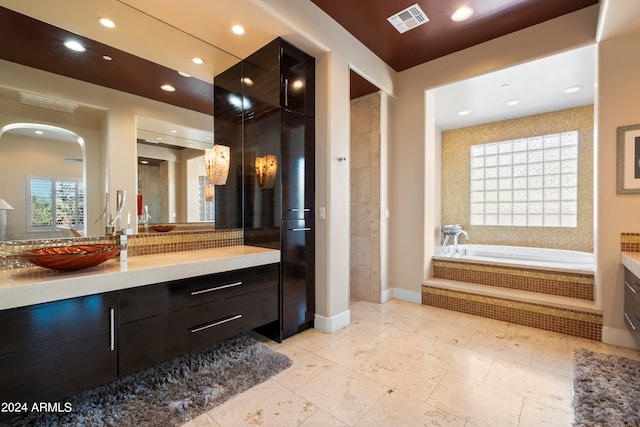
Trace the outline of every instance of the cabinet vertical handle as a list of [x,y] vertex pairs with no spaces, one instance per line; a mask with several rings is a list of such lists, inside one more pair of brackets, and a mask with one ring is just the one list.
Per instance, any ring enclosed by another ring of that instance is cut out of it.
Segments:
[[636,292],[637,294],[637,292],[634,287],[630,284],[628,284],[630,283],[626,281],[624,282],[626,286],[631,292],[635,294]]
[[286,108],[288,105],[288,80],[286,77],[284,80],[284,104]]
[[113,351],[115,350],[115,310],[114,308],[110,308],[110,350]]

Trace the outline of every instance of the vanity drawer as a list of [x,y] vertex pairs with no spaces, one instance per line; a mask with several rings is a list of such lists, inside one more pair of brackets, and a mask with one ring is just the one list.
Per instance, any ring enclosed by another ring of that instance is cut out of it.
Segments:
[[629,270],[626,268],[624,269],[625,299],[629,297],[634,299],[640,305],[640,279],[636,276]]
[[119,332],[119,376],[125,375],[150,366],[215,342],[255,328],[278,319],[278,287],[271,287],[188,308],[121,325]]
[[120,324],[126,323],[199,305],[223,300],[230,297],[267,288],[278,286],[279,278],[279,263],[209,275],[135,288],[120,291]]

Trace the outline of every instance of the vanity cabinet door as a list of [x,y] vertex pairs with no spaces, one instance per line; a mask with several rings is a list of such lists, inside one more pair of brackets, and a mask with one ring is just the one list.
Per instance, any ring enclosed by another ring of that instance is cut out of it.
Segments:
[[286,42],[282,41],[281,48],[281,106],[286,110],[299,113],[306,116],[311,117],[315,117],[315,101],[314,97],[315,89],[315,59]]
[[281,146],[282,180],[282,218],[286,220],[291,219],[312,219],[314,215],[315,191],[315,130],[314,119],[284,111],[282,115],[282,142]]
[[624,301],[624,318],[627,328],[631,333],[637,344],[640,345],[640,279],[634,275],[631,271],[625,268],[624,283],[625,288]]
[[47,401],[54,402],[92,387],[114,380],[117,373],[116,331],[115,326],[117,303],[117,293],[108,293],[64,300],[21,308],[0,311],[0,401],[5,402],[21,402]]

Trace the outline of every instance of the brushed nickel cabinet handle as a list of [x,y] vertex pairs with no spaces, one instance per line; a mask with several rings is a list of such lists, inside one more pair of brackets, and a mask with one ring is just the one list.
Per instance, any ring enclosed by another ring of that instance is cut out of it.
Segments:
[[297,208],[293,208],[288,210],[291,212],[309,212],[310,210],[310,208],[305,208],[301,209]]
[[239,314],[234,316],[224,319],[205,325],[199,327],[191,328],[191,332],[194,333],[198,332],[226,323],[242,318],[242,314]]
[[624,313],[625,318],[631,327],[634,332],[636,330],[636,326],[635,326],[630,318],[627,313]]
[[311,229],[310,227],[306,227],[304,228],[292,228],[288,230],[290,231],[310,231]]
[[631,292],[635,294],[636,292],[637,294],[637,292],[631,284],[630,284],[626,281],[624,282],[626,286]]
[[110,350],[113,351],[115,350],[115,309],[111,307],[110,312]]
[[219,286],[202,290],[196,291],[192,291],[191,294],[193,296],[218,290],[237,286],[242,285],[242,281],[237,281],[239,282],[236,282]]
[[288,79],[285,78],[284,81],[285,89],[284,98],[284,102],[286,108],[288,105]]

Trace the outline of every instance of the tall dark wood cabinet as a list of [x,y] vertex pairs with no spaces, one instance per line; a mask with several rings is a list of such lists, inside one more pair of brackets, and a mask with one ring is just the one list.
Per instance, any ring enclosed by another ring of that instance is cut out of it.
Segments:
[[246,99],[244,129],[244,222],[245,244],[281,249],[280,324],[270,325],[271,331],[260,331],[276,339],[280,340],[313,326],[315,310],[315,121],[315,59],[281,39],[277,39],[244,60],[244,94]]
[[243,63],[239,62],[214,78],[214,125],[215,143],[230,147],[230,169],[226,185],[215,186],[215,223],[217,229],[227,229],[242,228],[243,224],[243,130],[243,94],[242,75]]

